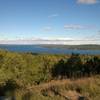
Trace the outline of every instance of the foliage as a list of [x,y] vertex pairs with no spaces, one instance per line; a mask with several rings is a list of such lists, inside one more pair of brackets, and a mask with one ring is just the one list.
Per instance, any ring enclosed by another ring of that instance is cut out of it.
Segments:
[[57,77],[61,76],[62,77],[72,78],[76,78],[87,77],[88,76],[100,74],[100,58],[99,58],[95,56],[86,60],[86,62],[82,62],[82,61],[80,56],[76,54],[72,54],[70,58],[65,61],[62,59],[52,68],[52,73],[53,77]]

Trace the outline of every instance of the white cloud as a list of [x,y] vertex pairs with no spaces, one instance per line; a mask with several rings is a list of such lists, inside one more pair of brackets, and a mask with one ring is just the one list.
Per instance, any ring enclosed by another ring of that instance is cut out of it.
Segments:
[[95,34],[94,35],[92,38],[95,38],[100,40],[100,31],[99,31]]
[[86,25],[74,24],[66,24],[65,26],[64,24],[64,29],[69,30],[67,29],[71,30],[76,29],[76,30],[81,29],[94,29],[96,27],[91,25]]
[[57,14],[51,14],[53,15],[49,15],[48,18],[52,18],[60,16]]
[[96,4],[97,2],[97,0],[77,0],[77,3],[82,4]]
[[100,35],[100,31],[98,31],[99,36]]
[[66,25],[68,24],[64,25],[64,29],[84,29],[85,27],[81,25],[71,24]]
[[49,26],[47,26],[42,29],[47,32],[48,32],[52,30],[53,29]]

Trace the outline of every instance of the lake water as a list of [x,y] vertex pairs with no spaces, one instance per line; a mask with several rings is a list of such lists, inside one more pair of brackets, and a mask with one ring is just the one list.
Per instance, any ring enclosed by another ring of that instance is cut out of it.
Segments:
[[94,54],[99,55],[100,54],[100,50],[72,50],[66,49],[60,48],[62,49],[56,48],[47,48],[42,46],[36,45],[0,45],[0,49],[5,49],[10,51],[21,52],[26,52],[39,53],[45,53],[58,54],[70,54],[74,53],[83,54]]

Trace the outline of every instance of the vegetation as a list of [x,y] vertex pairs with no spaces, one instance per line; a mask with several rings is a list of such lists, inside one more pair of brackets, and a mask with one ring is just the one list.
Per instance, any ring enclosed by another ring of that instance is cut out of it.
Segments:
[[9,97],[8,96],[12,95],[12,98],[16,97],[17,100],[65,100],[74,96],[71,95],[77,95],[75,100],[80,100],[78,99],[81,95],[82,96],[86,97],[86,99],[99,100],[100,96],[100,56],[86,55],[80,55],[76,54],[68,55],[40,54],[27,53],[23,53],[11,52],[3,50],[0,50],[0,95]]
[[72,54],[70,58],[65,61],[62,59],[53,67],[53,72],[52,70],[53,77],[57,76],[56,77],[62,76],[60,77],[72,78],[76,78],[87,77],[93,75],[100,74],[100,60],[99,58],[95,56],[91,58],[88,58],[86,61],[82,62],[80,56],[76,54]]

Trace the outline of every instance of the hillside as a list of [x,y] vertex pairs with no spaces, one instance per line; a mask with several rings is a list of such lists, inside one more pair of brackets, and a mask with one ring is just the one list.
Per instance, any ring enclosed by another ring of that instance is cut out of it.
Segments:
[[70,100],[81,100],[77,98],[86,98],[86,100],[98,100],[100,92],[100,86],[99,88],[100,82],[100,56],[79,55],[75,54],[69,55],[64,55],[44,54],[24,53],[11,52],[3,50],[0,50],[0,96],[5,96],[10,97],[8,96],[13,96],[18,100],[66,100],[66,99],[75,97],[75,98]]

